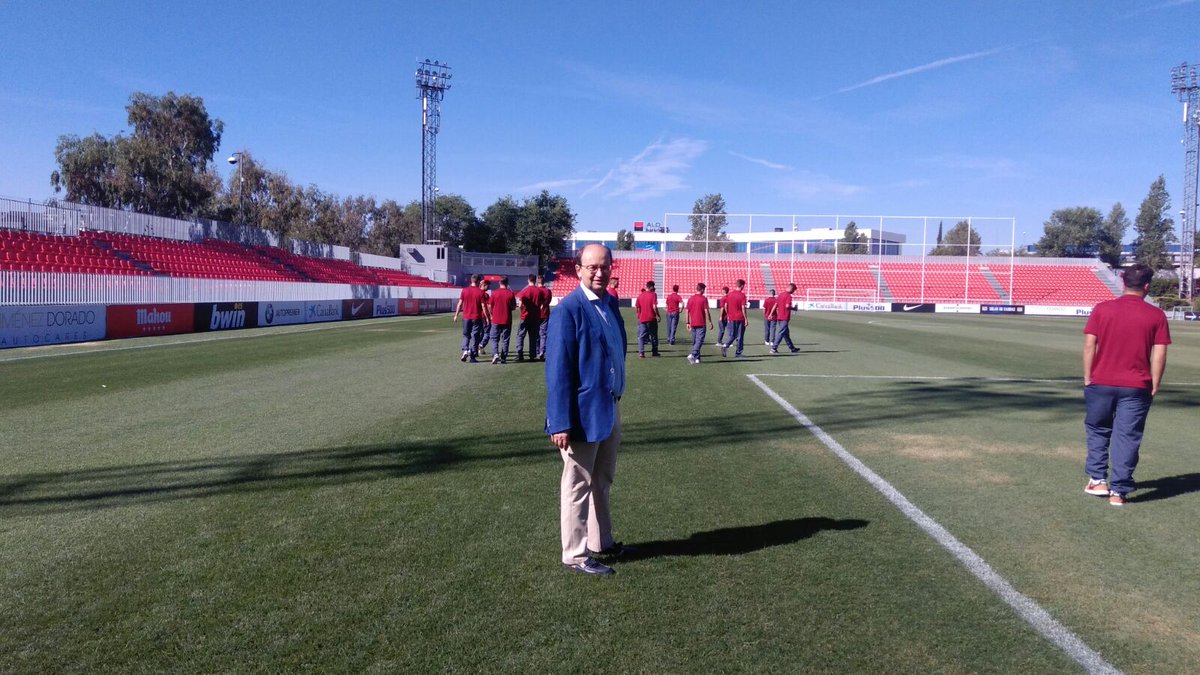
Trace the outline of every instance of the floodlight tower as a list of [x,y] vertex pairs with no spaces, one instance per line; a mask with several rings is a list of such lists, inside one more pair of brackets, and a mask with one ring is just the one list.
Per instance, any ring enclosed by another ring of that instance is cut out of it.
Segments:
[[1184,146],[1185,152],[1184,194],[1181,215],[1181,226],[1179,278],[1180,282],[1179,293],[1182,299],[1191,299],[1195,296],[1194,282],[1195,238],[1198,213],[1198,181],[1200,177],[1200,84],[1196,65],[1190,66],[1185,62],[1171,70],[1171,89],[1183,104]]
[[434,207],[437,189],[436,180],[436,140],[440,127],[440,111],[441,103],[446,91],[452,86],[448,83],[452,76],[449,65],[426,59],[418,62],[416,74],[417,97],[422,100],[422,190],[421,207],[422,229],[422,243],[428,243],[433,235]]

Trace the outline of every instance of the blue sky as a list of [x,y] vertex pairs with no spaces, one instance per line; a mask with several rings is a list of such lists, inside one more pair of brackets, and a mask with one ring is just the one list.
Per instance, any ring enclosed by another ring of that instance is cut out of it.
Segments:
[[1181,106],[1170,92],[1170,67],[1200,60],[1200,44],[1187,35],[1200,21],[1197,0],[1131,0],[1127,2],[625,2],[588,3],[34,2],[0,1],[0,197],[48,198],[54,145],[59,134],[126,131],[124,106],[132,91],[196,93],[226,126],[220,156],[245,148],[270,167],[330,191],[409,201],[420,197],[420,110],[412,77],[418,58],[450,63],[455,77],[444,104],[438,159],[439,189],[464,195],[480,212],[501,196],[527,197],[544,188],[567,197],[583,230],[628,228],[633,220],[662,221],[666,212],[685,212],[703,193],[722,192],[730,213],[1010,216],[1032,242],[1053,209],[1084,204],[1106,211],[1119,200],[1133,217],[1152,180],[1164,173],[1177,212],[1182,202]]

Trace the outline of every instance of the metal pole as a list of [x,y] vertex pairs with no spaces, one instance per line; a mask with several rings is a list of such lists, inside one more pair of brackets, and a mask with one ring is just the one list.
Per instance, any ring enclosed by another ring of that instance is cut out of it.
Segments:
[[927,243],[928,217],[924,217],[921,253],[920,274],[921,272],[921,286],[920,299],[923,304],[925,301],[925,280],[926,268],[925,259]]

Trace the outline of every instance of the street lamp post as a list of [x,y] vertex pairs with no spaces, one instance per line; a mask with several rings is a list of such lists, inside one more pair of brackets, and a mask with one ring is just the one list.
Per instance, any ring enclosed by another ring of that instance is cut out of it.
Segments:
[[239,151],[231,154],[227,160],[230,164],[235,166],[239,186],[238,193],[238,202],[239,210],[238,214],[239,220],[239,224],[244,224],[244,178],[242,170],[242,164],[243,152]]

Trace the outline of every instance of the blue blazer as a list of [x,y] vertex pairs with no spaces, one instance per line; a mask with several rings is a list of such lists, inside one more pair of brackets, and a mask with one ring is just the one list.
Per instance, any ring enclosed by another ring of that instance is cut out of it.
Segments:
[[617,301],[611,294],[603,295],[617,321],[622,340],[622,351],[620,355],[609,354],[602,321],[581,288],[576,288],[559,303],[550,316],[547,336],[545,374],[547,394],[545,430],[547,434],[569,432],[571,439],[589,443],[602,441],[610,436],[615,420],[615,405],[610,380],[614,359],[624,360],[628,341]]

